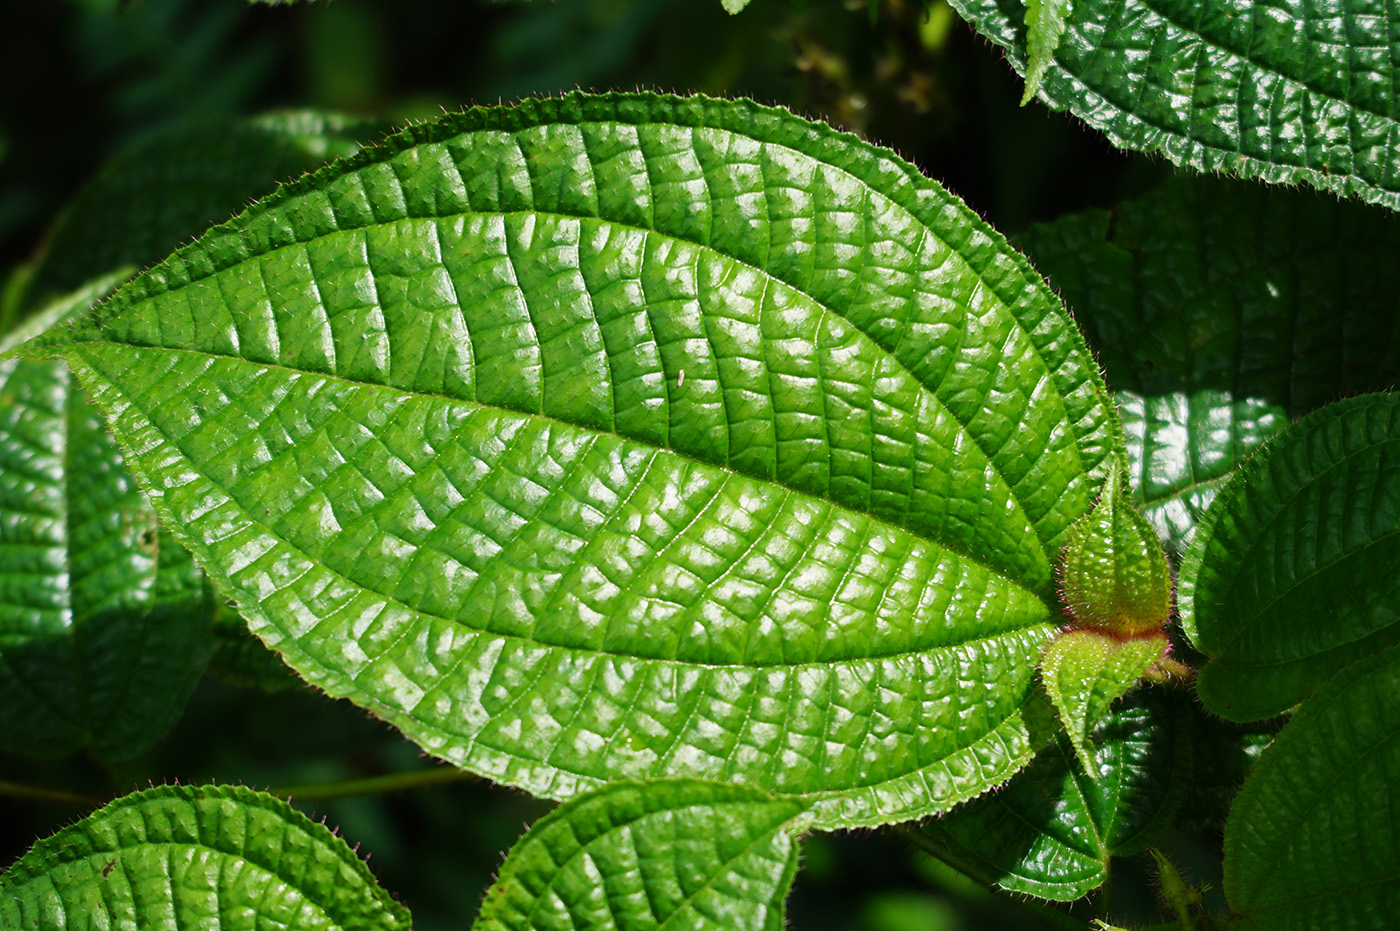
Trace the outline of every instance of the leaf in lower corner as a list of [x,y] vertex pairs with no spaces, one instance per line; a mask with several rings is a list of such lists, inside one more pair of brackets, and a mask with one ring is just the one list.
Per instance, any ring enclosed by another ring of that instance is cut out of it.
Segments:
[[89,928],[242,927],[296,928],[305,931],[408,931],[410,914],[376,883],[369,870],[344,841],[277,798],[238,786],[161,786],[119,798],[40,843],[0,876],[0,927],[42,931],[82,931]]
[[282,190],[130,283],[92,320],[47,341],[97,393],[168,525],[183,535],[253,628],[312,684],[375,711],[437,757],[538,794],[562,800],[612,780],[690,777],[741,782],[809,799],[826,826],[886,824],[942,810],[1005,781],[1041,746],[1026,717],[1039,648],[1059,626],[1055,568],[1066,535],[1123,445],[1095,364],[1059,303],[1022,257],[955,198],[894,155],[827,127],[751,103],[643,95],[576,96],[475,110],[417,127]]
[[1270,746],[1263,751],[1230,812],[1224,838],[1224,892],[1234,917],[1229,926],[1244,931],[1299,931],[1321,927],[1333,931],[1361,931],[1388,926],[1400,904],[1400,798],[1395,777],[1400,760],[1400,645],[1358,660],[1304,701]]
[[472,931],[593,931],[614,927],[618,908],[627,910],[626,927],[635,931],[669,928],[697,931],[783,931],[784,903],[798,866],[797,821],[807,805],[791,798],[775,798],[748,787],[687,781],[662,782],[613,785],[571,801],[540,820],[510,852],[493,887],[488,892]]
[[1025,78],[1025,88],[1020,103],[1023,107],[1035,98],[1045,73],[1054,57],[1066,27],[1066,22],[1072,10],[1072,0],[1024,0],[1026,8],[1026,39],[1028,60]]

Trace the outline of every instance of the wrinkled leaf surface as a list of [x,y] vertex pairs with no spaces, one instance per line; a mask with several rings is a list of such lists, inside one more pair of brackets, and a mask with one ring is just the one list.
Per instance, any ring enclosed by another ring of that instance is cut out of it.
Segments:
[[750,787],[686,781],[661,781],[643,784],[616,784],[573,800],[541,819],[509,853],[497,880],[487,894],[473,931],[649,931],[783,931],[784,902],[799,863],[793,823],[806,807],[793,799],[776,799]]
[[157,507],[237,602],[252,627],[309,681],[386,717],[428,751],[503,782],[560,799],[612,779],[690,775],[809,797],[827,825],[880,824],[943,809],[1008,778],[1043,741],[1027,716],[1038,648],[1059,622],[1053,569],[1066,532],[1122,446],[1095,367],[1062,308],[1024,261],[957,200],[893,155],[821,126],[748,103],[616,94],[477,110],[421,127],[275,195],[125,287],[97,318],[48,341],[96,393]]
[[367,867],[342,840],[275,797],[235,786],[163,786],[122,797],[42,842],[0,876],[0,927],[46,931],[84,931],[114,928],[295,928],[307,931],[405,931],[412,925],[407,911],[378,886]]

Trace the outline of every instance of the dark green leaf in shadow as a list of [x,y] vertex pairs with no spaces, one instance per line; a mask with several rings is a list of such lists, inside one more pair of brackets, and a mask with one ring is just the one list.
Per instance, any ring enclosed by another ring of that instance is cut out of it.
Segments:
[[642,784],[620,783],[574,799],[538,821],[509,853],[496,882],[487,893],[473,931],[596,931],[603,928],[636,931],[784,931],[784,902],[798,867],[798,846],[794,836],[807,806],[792,798],[775,798],[748,787],[688,781],[662,781]]
[[[189,555],[160,528],[156,515],[137,489],[97,410],[88,404],[62,362],[0,359],[0,747],[20,753],[55,756],[88,745],[103,759],[122,759],[138,753],[169,730],[203,671],[209,657],[209,591]],[[0,342],[1,352],[28,333],[83,311],[128,273],[121,271],[47,308],[23,330]]]
[[[1307,184],[1341,195],[1355,196],[1394,209],[1400,205],[1400,124],[1397,120],[1397,50],[1390,24],[1400,20],[1400,2],[1383,0],[1364,5],[1325,0],[1312,3],[1236,4],[1228,0],[1081,0],[1071,6],[1065,33],[1043,75],[1038,95],[1054,109],[1068,109],[1122,148],[1163,155],[1177,164],[1205,171],[1226,172],[1282,184]],[[1022,0],[953,0],[953,6],[983,35],[1006,50],[1015,69],[1027,73],[1028,11]]]
[[1283,713],[1341,668],[1400,639],[1400,592],[1395,583],[1400,565],[1400,394],[1365,395],[1332,404],[1306,417],[1276,437],[1238,471],[1206,512],[1181,567],[1178,605],[1185,633],[1210,662],[1198,673],[1197,691],[1206,708],[1231,720],[1248,721]]
[[353,151],[385,128],[377,122],[309,111],[266,114],[246,119],[201,122],[161,133],[119,154],[81,190],[53,228],[27,288],[27,305],[49,300],[121,265],[150,265],[215,222],[225,220],[280,183]]
[[967,865],[971,874],[1012,891],[1060,901],[1077,899],[1106,881],[1110,857],[1131,855],[1151,844],[1173,819],[1191,778],[1192,748],[1188,707],[1182,696],[1159,688],[1147,688],[1127,696],[1092,734],[1100,779],[1091,779],[1077,761],[1074,750],[1064,735],[1005,787],[920,828],[933,842],[944,846],[953,860]]
[[1224,889],[1231,910],[1243,917],[1228,926],[1243,931],[1364,931],[1391,926],[1400,907],[1400,806],[1396,776],[1400,765],[1400,645],[1357,661],[1305,701],[1261,757],[1230,813],[1225,832]]
[[299,931],[408,931],[409,913],[378,886],[364,862],[339,838],[280,799],[237,786],[161,786],[122,797],[39,843],[0,877],[0,927],[42,931],[85,931],[110,928],[295,928]]
[[1345,395],[1386,388],[1400,381],[1400,289],[1400,227],[1387,212],[1322,196],[1208,179],[1179,178],[1140,199],[1031,227],[1018,241],[1065,298],[1099,357],[1123,414],[1133,473],[1148,518],[1178,558],[1196,521],[1232,471],[1289,420]]
[[1031,711],[1038,648],[1061,623],[1054,570],[1070,524],[1084,512],[1122,442],[1096,367],[1059,303],[1019,255],[954,197],[889,152],[788,113],[743,102],[641,95],[573,96],[468,112],[415,128],[278,193],[129,284],[91,321],[34,347],[60,353],[97,393],[155,504],[257,631],[312,683],[382,715],[427,750],[474,772],[557,799],[621,778],[701,777],[803,795],[829,827],[895,822],[944,809],[1006,780],[1040,747]]

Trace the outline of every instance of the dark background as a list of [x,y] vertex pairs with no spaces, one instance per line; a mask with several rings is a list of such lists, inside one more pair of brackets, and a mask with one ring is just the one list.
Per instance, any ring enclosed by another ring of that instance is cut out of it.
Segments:
[[[286,6],[249,6],[242,0],[8,0],[0,9],[0,208],[0,273],[7,274],[39,252],[49,224],[85,181],[116,153],[189,121],[291,107],[325,108],[401,122],[467,106],[573,89],[655,89],[749,96],[838,124],[893,148],[937,178],[1009,236],[1031,223],[1140,192],[1166,172],[1163,163],[1118,153],[1099,135],[1039,104],[1018,108],[1021,84],[999,52],[971,32],[941,0],[927,9],[920,0],[882,0],[873,13],[864,0],[756,0],[738,17],[724,13],[718,0],[564,0],[504,4],[465,0],[342,0]],[[0,754],[0,779],[110,796],[155,782],[237,782],[261,787],[340,780],[424,768],[418,749],[357,709],[302,688],[271,695],[208,678],[172,733],[143,757],[113,768],[84,757],[39,762]],[[378,878],[413,910],[419,929],[467,928],[505,850],[549,805],[483,782],[466,781],[428,789],[303,806],[369,853]],[[968,885],[888,831],[810,837],[788,915],[795,931],[951,931],[955,929],[1040,927],[1009,899]],[[14,861],[32,842],[81,816],[82,808],[0,799],[0,865]],[[1114,897],[1152,901],[1142,870],[1131,865],[1116,877]]]

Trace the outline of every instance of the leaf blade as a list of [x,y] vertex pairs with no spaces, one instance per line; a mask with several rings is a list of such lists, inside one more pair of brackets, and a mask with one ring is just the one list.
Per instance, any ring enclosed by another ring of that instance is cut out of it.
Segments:
[[1395,815],[1393,770],[1400,753],[1400,723],[1393,698],[1400,685],[1400,650],[1393,646],[1379,654],[1362,658],[1307,699],[1261,756],[1230,812],[1225,831],[1225,892],[1232,910],[1240,914],[1239,927],[1293,929],[1316,927],[1355,929],[1370,927],[1394,910],[1397,869],[1393,855],[1400,826]]
[[[1232,720],[1255,720],[1283,712],[1352,661],[1391,644],[1400,633],[1400,612],[1392,592],[1374,580],[1387,577],[1397,558],[1397,530],[1400,526],[1400,395],[1376,393],[1338,402],[1308,416],[1280,435],[1235,476],[1212,505],[1182,565],[1179,602],[1184,631],[1210,661],[1198,674],[1198,693],[1208,708]],[[1289,544],[1296,532],[1316,541],[1307,551]]]
[[[1059,307],[1019,256],[910,165],[819,126],[748,104],[613,94],[465,113],[294,185],[131,284],[99,317],[54,343],[101,399],[154,501],[261,633],[317,684],[384,715],[431,752],[535,793],[564,798],[607,779],[686,775],[750,781],[817,800],[830,824],[879,823],[975,794],[1019,767],[1034,749],[1028,710],[1037,644],[1051,631],[1054,553],[1087,502],[1092,477],[1120,447],[1093,363]],[[1001,683],[953,748],[947,704],[973,701],[947,684],[971,678]]]
[[[1133,2],[1125,7],[1103,2],[1076,4],[1054,61],[1045,71],[1039,94],[1053,109],[1067,109],[1104,133],[1119,147],[1163,155],[1174,163],[1206,172],[1225,172],[1281,184],[1303,184],[1396,209],[1400,204],[1400,159],[1390,77],[1396,67],[1383,25],[1397,14],[1392,2],[1383,3],[1380,15],[1339,4],[1236,9],[1226,2],[1199,4],[1173,2]],[[957,0],[953,7],[983,35],[1005,50],[1017,71],[1026,70],[1025,12],[1019,0]],[[1364,71],[1376,81],[1352,81],[1353,63],[1365,60]],[[1323,32],[1328,21],[1341,24],[1340,32]]]
[[[612,785],[572,800],[540,820],[510,852],[472,928],[486,931],[568,931],[622,924],[637,931],[652,928],[777,931],[785,927],[783,903],[799,864],[794,822],[802,817],[804,806],[793,799],[776,799],[747,787],[691,782],[658,782]],[[628,903],[619,922],[619,902]]]
[[233,786],[163,786],[124,796],[38,844],[0,877],[0,920],[15,927],[73,930],[102,927],[206,926],[212,923],[246,921],[250,914],[262,921],[322,929],[408,929],[409,913],[390,898],[344,841],[273,796]]

